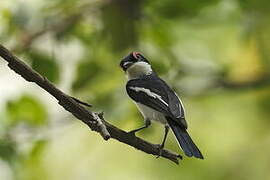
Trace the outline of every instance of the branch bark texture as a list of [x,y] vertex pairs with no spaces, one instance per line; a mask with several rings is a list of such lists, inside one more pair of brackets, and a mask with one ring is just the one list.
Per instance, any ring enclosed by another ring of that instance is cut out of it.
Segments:
[[[98,132],[102,136],[105,141],[111,138],[131,146],[146,153],[151,154],[156,156],[160,153],[159,145],[150,143],[144,140],[114,126],[108,122],[103,118],[103,113],[92,112],[81,105],[72,97],[66,94],[57,88],[50,82],[44,77],[32,69],[22,61],[11,53],[10,51],[0,44],[0,56],[8,62],[8,66],[18,74],[22,76],[27,81],[36,83],[36,84],[49,93],[55,98],[57,99],[59,104],[66,110],[73,114],[76,118],[88,125],[91,130]],[[178,164],[180,159],[183,158],[179,155],[164,148],[161,153],[161,157],[168,159]]]

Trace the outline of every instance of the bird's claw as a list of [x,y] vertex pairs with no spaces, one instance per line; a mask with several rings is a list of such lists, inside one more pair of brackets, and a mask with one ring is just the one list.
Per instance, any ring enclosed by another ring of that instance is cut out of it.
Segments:
[[162,155],[162,150],[163,152],[164,145],[160,145],[159,143],[158,148],[159,152],[157,156],[155,157],[158,158]]
[[182,160],[184,158],[179,154],[178,153],[177,157]]

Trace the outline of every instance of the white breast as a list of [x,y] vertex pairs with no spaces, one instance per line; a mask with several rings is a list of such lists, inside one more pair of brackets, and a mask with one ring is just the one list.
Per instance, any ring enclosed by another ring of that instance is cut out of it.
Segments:
[[137,62],[132,65],[132,66],[128,68],[126,72],[127,72],[127,75],[129,80],[131,79],[135,79],[143,75],[147,75],[152,73],[152,70],[151,65],[145,62],[140,62],[142,61],[138,62]]
[[136,103],[137,106],[139,110],[145,119],[148,119],[152,121],[156,121],[160,123],[165,124],[167,123],[167,121],[163,114],[149,107],[139,103]]

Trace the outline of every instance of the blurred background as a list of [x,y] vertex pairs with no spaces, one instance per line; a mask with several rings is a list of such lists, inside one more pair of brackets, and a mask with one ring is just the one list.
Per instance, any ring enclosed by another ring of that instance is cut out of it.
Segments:
[[[206,179],[221,180],[235,179],[239,180],[270,179],[270,118],[270,3],[266,0],[206,0],[202,1],[190,0],[139,0],[135,1],[127,0],[0,0],[0,42],[65,92],[94,105],[93,111],[104,111],[106,119],[111,123],[127,131],[143,125],[143,119],[125,92],[126,77],[119,67],[119,61],[131,51],[140,51],[153,65],[155,71],[177,91],[185,105],[190,134],[205,156],[205,160],[184,157],[179,166],[163,158],[158,159],[114,140],[104,141],[98,134],[89,131],[87,127],[58,105],[56,100],[35,84],[27,82],[8,68],[4,59],[0,61],[0,180],[36,180],[119,179],[141,180],[158,179],[180,179],[191,180]],[[160,143],[163,136],[163,127],[154,123],[152,127],[137,134],[150,142]],[[182,154],[171,132],[165,147]]]

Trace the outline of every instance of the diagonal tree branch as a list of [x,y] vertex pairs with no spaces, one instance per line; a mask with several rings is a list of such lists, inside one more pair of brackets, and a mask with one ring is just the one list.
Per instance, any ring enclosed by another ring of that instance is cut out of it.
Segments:
[[[71,96],[67,95],[57,88],[50,82],[46,78],[42,76],[32,69],[19,59],[10,52],[10,51],[0,44],[0,56],[8,62],[8,66],[18,74],[22,76],[26,80],[30,82],[34,82],[57,99],[59,104],[66,110],[73,114],[77,118],[89,126],[90,129],[99,133],[106,140],[112,138],[129,145],[137,149],[149,154],[155,155],[159,155],[159,145],[150,143],[140,138],[126,132],[116,127],[104,120],[103,113],[97,113],[89,111],[79,104],[81,102],[76,100]],[[170,151],[163,149],[161,153],[161,157],[167,158],[175,163],[179,164],[179,159],[182,159],[182,156]]]

